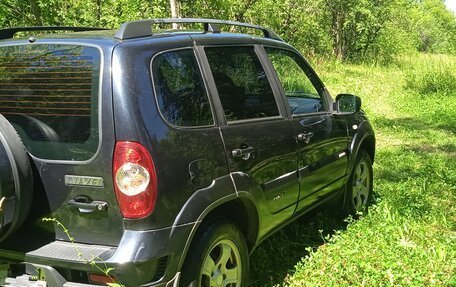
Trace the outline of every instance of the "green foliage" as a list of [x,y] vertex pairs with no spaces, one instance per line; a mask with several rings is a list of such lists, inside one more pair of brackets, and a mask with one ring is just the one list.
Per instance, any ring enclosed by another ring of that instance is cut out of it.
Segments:
[[425,0],[420,8],[419,6],[421,17],[417,18],[420,40],[418,46],[419,51],[427,52],[450,53],[456,53],[456,23],[454,14],[453,14],[446,9],[443,2],[439,0]]
[[279,1],[268,0],[264,1],[257,1],[256,5],[252,7],[252,11],[249,18],[254,22],[269,27],[275,31],[286,41],[298,47],[306,55],[311,57],[317,55],[326,55],[332,52],[330,35],[326,33],[326,29],[324,21],[324,10],[322,9],[323,1],[321,0],[314,1],[310,0],[293,0]]
[[139,0],[32,0],[28,1],[14,0],[5,0],[0,2],[0,26],[8,27],[17,26],[43,25],[94,26],[98,26],[116,28],[122,23],[126,21],[147,18],[158,18],[169,17],[170,12],[168,1],[164,0],[143,1]]
[[391,10],[396,1],[390,0],[378,0],[374,1],[362,0],[352,0],[348,1],[344,0],[329,1],[325,2],[327,16],[326,19],[329,20],[328,27],[333,39],[333,49],[337,58],[350,60],[361,59],[365,59],[372,46],[378,43],[378,39],[384,30],[385,23],[391,19]]
[[[283,39],[297,47],[308,57],[327,58],[333,56],[339,59],[358,62],[360,61],[381,64],[389,64],[397,54],[418,51],[437,53],[456,53],[456,16],[447,10],[441,0],[285,0],[278,1],[268,0],[199,0],[178,1],[182,16],[224,19],[254,23],[269,27],[278,33]],[[98,26],[116,28],[123,22],[136,19],[166,17],[171,17],[170,1],[166,0],[154,0],[150,1],[134,0],[4,0],[0,2],[0,26],[57,25]],[[225,27],[225,30],[234,31],[235,27]]]

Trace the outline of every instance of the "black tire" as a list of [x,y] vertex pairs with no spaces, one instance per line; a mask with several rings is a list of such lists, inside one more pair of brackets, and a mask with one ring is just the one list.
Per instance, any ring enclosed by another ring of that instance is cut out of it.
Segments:
[[350,215],[355,216],[359,213],[366,213],[368,206],[371,202],[373,189],[373,175],[372,160],[369,155],[365,150],[360,150],[358,154],[350,177],[346,187],[343,211],[345,215]]
[[24,114],[14,114],[10,115],[7,115],[7,119],[10,123],[15,125],[23,130],[21,136],[25,136],[31,140],[40,141],[59,142],[60,139],[57,133],[50,126],[34,117]]
[[[248,283],[249,259],[246,242],[242,233],[237,226],[226,222],[216,222],[209,225],[203,226],[201,231],[194,240],[191,246],[182,270],[182,276],[180,282],[180,286],[201,287],[219,286],[236,287],[246,287]],[[236,283],[228,283],[230,279]]]
[[32,171],[29,157],[20,138],[11,124],[0,114],[0,200],[3,199],[2,208],[0,212],[0,242],[4,240],[22,224],[27,216],[31,205],[33,194],[33,182]]

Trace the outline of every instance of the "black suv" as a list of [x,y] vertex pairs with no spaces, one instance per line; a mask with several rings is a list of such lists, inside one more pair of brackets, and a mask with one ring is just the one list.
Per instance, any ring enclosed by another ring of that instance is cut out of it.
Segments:
[[[315,72],[300,54],[273,32],[260,26],[228,21],[201,19],[156,19],[126,22],[116,31],[92,28],[64,27],[31,27],[0,30],[0,270],[4,285],[15,286],[62,286],[96,286],[118,281],[125,286],[217,286],[240,287],[247,285],[249,254],[265,238],[300,215],[329,200],[338,200],[340,209],[347,213],[355,213],[365,208],[372,191],[372,167],[375,150],[374,132],[360,106],[360,98],[347,94],[338,95],[335,102]],[[52,33],[14,38],[15,33],[28,33],[37,30],[70,30],[70,33]],[[188,23],[190,29],[154,29],[159,25]],[[221,32],[221,27],[228,27],[231,32]],[[234,33],[236,29],[253,34]]]

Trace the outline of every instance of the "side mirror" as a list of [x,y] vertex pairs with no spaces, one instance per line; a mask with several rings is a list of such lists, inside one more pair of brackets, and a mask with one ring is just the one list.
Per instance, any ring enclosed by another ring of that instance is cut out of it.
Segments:
[[336,103],[337,111],[341,113],[352,113],[359,112],[361,108],[361,99],[357,96],[356,96],[349,94],[340,94],[336,96]]

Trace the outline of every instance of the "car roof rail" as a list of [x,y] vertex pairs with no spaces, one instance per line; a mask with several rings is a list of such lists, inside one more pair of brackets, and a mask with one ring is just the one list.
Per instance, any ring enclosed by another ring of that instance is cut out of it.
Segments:
[[107,30],[109,30],[105,28],[89,27],[83,27],[63,26],[35,26],[31,27],[16,27],[10,28],[0,29],[0,40],[5,39],[13,38],[18,32],[37,31],[70,31],[77,32],[86,31]]
[[151,36],[153,35],[152,29],[152,25],[161,24],[178,24],[182,23],[189,24],[189,23],[204,24],[204,32],[220,33],[221,31],[218,25],[226,25],[249,28],[263,31],[264,37],[273,39],[283,41],[276,33],[269,29],[256,25],[246,23],[214,19],[194,18],[160,18],[158,19],[153,19],[130,21],[122,24],[115,34],[114,38],[121,40]]

